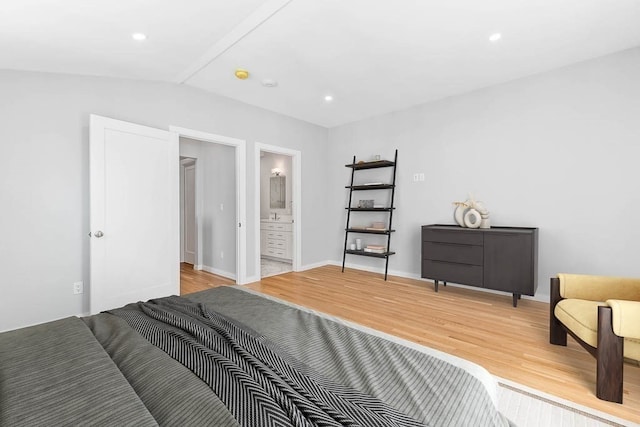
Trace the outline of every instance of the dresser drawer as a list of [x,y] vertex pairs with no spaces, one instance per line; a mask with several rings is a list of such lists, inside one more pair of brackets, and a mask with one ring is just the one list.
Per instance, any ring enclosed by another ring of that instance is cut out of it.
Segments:
[[482,266],[465,264],[461,264],[432,260],[422,259],[422,277],[425,278],[481,287],[483,286],[483,270]]
[[281,223],[267,222],[261,224],[261,227],[267,230],[274,231],[286,231],[291,232],[292,230],[292,224],[290,223]]
[[282,249],[271,248],[267,248],[266,253],[266,255],[272,256],[274,257],[285,258],[285,251]]
[[453,262],[453,263],[470,264],[480,266],[483,264],[483,247],[481,246],[439,242],[425,241],[422,247],[422,253],[423,259]]
[[483,246],[483,235],[481,231],[474,231],[461,229],[451,230],[434,229],[428,228],[423,228],[422,233],[422,238],[423,242],[427,241],[434,242],[453,243]]
[[268,231],[267,232],[267,238],[270,239],[285,240],[287,236],[284,232]]
[[267,246],[268,248],[285,250],[286,248],[286,242],[283,240],[268,240],[267,242]]

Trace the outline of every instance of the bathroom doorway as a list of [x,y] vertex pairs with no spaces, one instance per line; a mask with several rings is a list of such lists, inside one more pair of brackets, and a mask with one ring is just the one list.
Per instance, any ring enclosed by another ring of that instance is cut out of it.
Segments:
[[256,150],[258,159],[256,173],[259,191],[257,196],[259,238],[258,253],[261,278],[299,270],[300,227],[297,201],[299,197],[299,168],[300,156],[299,152],[278,147],[257,144]]

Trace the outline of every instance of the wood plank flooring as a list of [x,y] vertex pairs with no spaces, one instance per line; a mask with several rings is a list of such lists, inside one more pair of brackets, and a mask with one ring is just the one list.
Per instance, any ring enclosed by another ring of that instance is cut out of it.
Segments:
[[[483,366],[493,374],[598,410],[635,422],[640,424],[640,366],[625,363],[623,405],[601,401],[595,397],[595,360],[569,337],[567,347],[554,346],[548,343],[548,304],[524,299],[520,300],[517,308],[512,308],[510,295],[499,295],[448,286],[435,293],[431,282],[389,276],[385,283],[381,274],[346,269],[343,274],[337,266],[326,266],[302,272],[272,276],[246,286],[257,291],[342,318],[470,360]],[[183,293],[229,284],[230,280],[191,270],[183,286]]]
[[193,265],[185,263],[181,263],[180,268],[180,279],[181,295],[192,293],[213,288],[219,286],[234,285],[235,281],[227,278],[209,273],[204,271],[194,270]]

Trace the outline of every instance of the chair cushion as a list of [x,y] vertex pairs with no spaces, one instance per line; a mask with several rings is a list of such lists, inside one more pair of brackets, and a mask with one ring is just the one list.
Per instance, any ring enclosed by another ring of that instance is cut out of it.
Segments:
[[640,340],[631,338],[625,338],[624,343],[624,357],[630,359],[637,361],[640,361]]
[[556,318],[581,339],[593,347],[597,347],[597,318],[598,306],[606,306],[606,303],[602,302],[577,299],[562,299],[556,306],[554,312]]
[[609,299],[605,302],[612,308],[613,324],[613,330],[616,335],[640,340],[640,301],[630,301]]
[[560,293],[563,298],[568,299],[581,299],[595,301],[604,301],[608,299],[614,299],[634,301],[640,301],[640,278],[626,278],[606,276],[598,276],[560,273],[558,276],[560,280]]
[[[608,306],[605,302],[592,301],[577,299],[562,299],[556,306],[554,312],[557,319],[582,340],[593,347],[597,347],[597,328],[598,306]],[[631,338],[625,338],[624,343],[624,357],[629,359],[640,360],[640,340]]]

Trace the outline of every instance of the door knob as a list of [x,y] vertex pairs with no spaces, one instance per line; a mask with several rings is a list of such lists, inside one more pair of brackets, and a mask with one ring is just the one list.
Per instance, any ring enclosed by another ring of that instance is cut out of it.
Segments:
[[93,235],[98,238],[104,237],[102,236],[104,235],[102,231],[98,231]]

